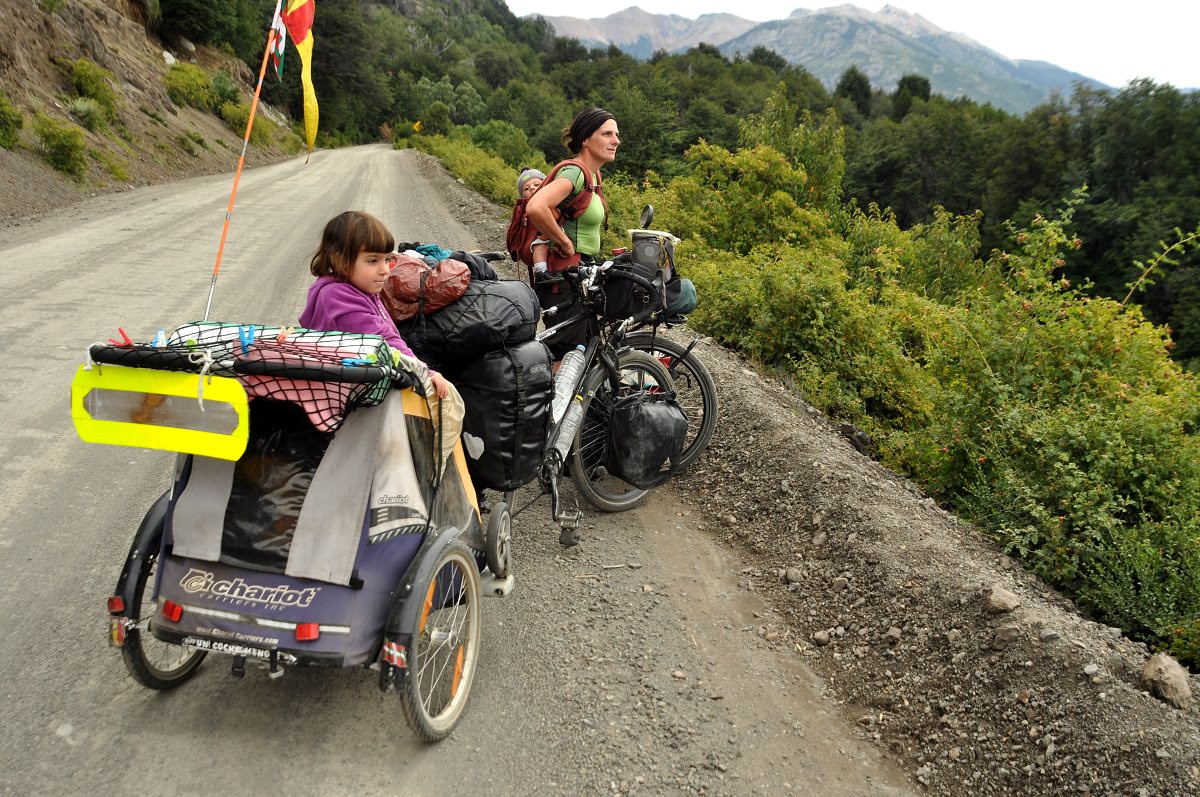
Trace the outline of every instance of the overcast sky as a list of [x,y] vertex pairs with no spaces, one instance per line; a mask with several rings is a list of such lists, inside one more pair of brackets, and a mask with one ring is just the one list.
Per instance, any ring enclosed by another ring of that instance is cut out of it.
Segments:
[[[1078,0],[992,0],[986,3],[969,0],[898,0],[890,5],[915,13],[946,31],[961,33],[1010,58],[1046,61],[1118,88],[1141,76],[1182,88],[1200,88],[1200,44],[1200,3],[1195,0],[1143,0],[1121,4]],[[803,3],[792,0],[594,0],[584,3],[565,3],[560,0],[506,0],[515,15],[538,14],[599,19],[633,5],[652,13],[677,15],[693,19],[704,13],[728,12],[757,22],[785,18],[796,8],[818,9],[838,5],[834,2]],[[886,4],[866,1],[853,4],[877,12]]]

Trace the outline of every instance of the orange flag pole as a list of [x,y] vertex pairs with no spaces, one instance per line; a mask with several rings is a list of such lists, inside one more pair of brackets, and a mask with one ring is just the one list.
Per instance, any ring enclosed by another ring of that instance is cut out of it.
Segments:
[[273,25],[269,34],[247,123],[241,152],[225,217],[224,224],[214,266],[208,299],[203,319],[207,322],[208,318],[232,214],[233,207],[249,144],[252,129],[260,96],[266,68],[277,34]]

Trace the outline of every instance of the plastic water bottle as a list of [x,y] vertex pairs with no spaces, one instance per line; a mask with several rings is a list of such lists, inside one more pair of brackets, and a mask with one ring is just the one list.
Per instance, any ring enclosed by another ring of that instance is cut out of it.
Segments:
[[551,423],[559,423],[570,401],[575,395],[578,380],[583,371],[585,359],[584,354],[585,346],[581,344],[563,356],[554,380],[554,394],[552,402]]
[[570,402],[562,421],[558,428],[553,445],[560,455],[560,462],[565,462],[569,451],[573,443],[583,415],[583,403],[582,396],[575,395]]

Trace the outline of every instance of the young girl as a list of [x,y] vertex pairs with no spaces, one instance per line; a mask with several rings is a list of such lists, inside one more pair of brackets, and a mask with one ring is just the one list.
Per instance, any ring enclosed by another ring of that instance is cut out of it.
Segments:
[[[310,263],[310,272],[318,278],[309,288],[306,306],[299,319],[304,328],[323,331],[337,331],[380,335],[393,348],[412,358],[416,356],[401,337],[394,322],[386,311],[379,296],[389,276],[395,239],[379,219],[363,211],[347,211],[331,219],[324,228],[319,246]],[[439,399],[449,397],[449,384],[438,372],[430,371],[430,379]]]

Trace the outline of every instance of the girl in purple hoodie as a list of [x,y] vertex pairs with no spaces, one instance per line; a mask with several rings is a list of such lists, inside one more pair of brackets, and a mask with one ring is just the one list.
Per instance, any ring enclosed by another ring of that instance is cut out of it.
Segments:
[[[395,324],[385,309],[379,296],[390,274],[396,240],[383,223],[374,216],[362,211],[346,211],[330,220],[325,226],[319,246],[310,263],[310,272],[318,278],[309,288],[306,305],[299,319],[302,327],[322,331],[336,331],[380,335],[392,347],[409,356],[416,357],[401,337]],[[430,378],[439,398],[448,398],[450,385],[438,372],[430,371]]]

